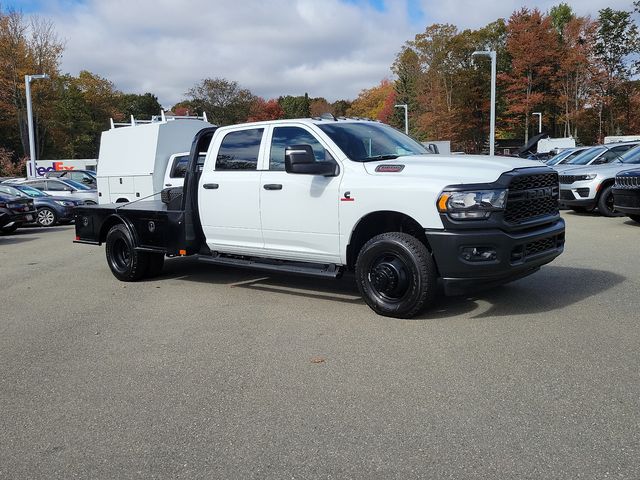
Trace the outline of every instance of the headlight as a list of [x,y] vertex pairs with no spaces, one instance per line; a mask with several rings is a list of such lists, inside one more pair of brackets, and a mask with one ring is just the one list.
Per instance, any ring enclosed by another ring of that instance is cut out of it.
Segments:
[[574,181],[592,180],[596,178],[597,174],[586,174],[584,175],[577,175],[574,177]]
[[481,219],[488,218],[493,211],[498,211],[504,209],[507,197],[507,189],[500,189],[498,190],[447,191],[442,192],[438,200],[437,204],[439,212],[446,213],[453,219]]
[[74,203],[69,201],[64,201],[56,200],[55,202],[60,205],[65,206],[74,206]]

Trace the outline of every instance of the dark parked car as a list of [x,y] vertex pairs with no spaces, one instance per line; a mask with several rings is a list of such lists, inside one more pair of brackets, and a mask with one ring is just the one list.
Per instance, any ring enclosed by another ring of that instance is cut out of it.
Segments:
[[3,214],[1,221],[5,224],[0,227],[0,232],[5,233],[11,233],[24,223],[28,223],[34,221],[36,217],[36,210],[34,204],[33,199],[13,196],[0,192],[0,208]]
[[69,179],[84,184],[89,187],[94,189],[97,188],[97,180],[96,173],[92,171],[88,170],[62,170],[49,172],[46,175],[47,178],[61,178],[66,180]]
[[58,223],[70,223],[73,219],[73,210],[75,206],[84,204],[84,202],[71,199],[67,197],[58,197],[49,195],[28,185],[15,184],[17,185],[0,185],[0,193],[2,193],[24,198],[32,198],[37,211],[35,221],[41,226],[45,227],[52,226]]
[[616,175],[615,182],[612,190],[614,199],[613,200],[615,210],[628,216],[635,221],[640,223],[640,168],[633,170],[628,170],[620,172]]

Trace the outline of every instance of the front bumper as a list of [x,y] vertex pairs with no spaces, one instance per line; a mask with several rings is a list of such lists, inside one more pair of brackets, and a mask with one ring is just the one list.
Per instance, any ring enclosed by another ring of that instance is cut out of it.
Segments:
[[12,220],[12,223],[30,223],[35,221],[37,214],[37,210],[36,209],[23,212],[15,213]]
[[625,214],[637,215],[640,214],[640,189],[635,189],[615,188],[612,190],[614,198],[614,209]]
[[70,207],[64,206],[65,207],[61,207],[57,210],[58,220],[65,221],[72,221],[74,218],[74,207]]
[[566,206],[596,207],[597,186],[590,181],[585,181],[583,182],[576,182],[569,185],[567,184],[560,184],[560,204]]
[[[524,232],[506,232],[498,229],[478,230],[425,230],[430,245],[447,295],[456,295],[472,290],[500,285],[521,278],[535,272],[543,265],[550,262],[563,252],[565,239],[565,221],[560,219],[552,224]],[[474,248],[495,252],[495,256],[488,260],[474,261],[468,260],[462,257]]]

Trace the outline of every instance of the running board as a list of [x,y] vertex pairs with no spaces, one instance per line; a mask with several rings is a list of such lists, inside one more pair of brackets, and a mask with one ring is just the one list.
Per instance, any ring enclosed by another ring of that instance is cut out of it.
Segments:
[[215,254],[211,256],[206,256],[202,255],[198,257],[199,261],[216,265],[237,267],[276,273],[310,276],[325,278],[337,279],[341,277],[343,273],[343,267],[332,264],[317,264],[301,262],[292,262],[273,260],[258,258],[240,258]]

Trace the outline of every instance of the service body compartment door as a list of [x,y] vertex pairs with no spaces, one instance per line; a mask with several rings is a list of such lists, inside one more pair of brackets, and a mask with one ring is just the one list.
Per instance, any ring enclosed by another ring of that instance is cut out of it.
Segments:
[[271,129],[269,137],[269,146],[266,151],[266,169],[261,176],[260,200],[263,238],[265,243],[265,255],[282,259],[334,263],[340,263],[339,234],[339,197],[340,175],[335,177],[326,177],[321,175],[289,174],[284,171],[284,153],[287,146],[306,144],[312,146],[316,161],[335,161],[328,148],[310,131],[300,124],[276,126]]
[[262,172],[258,170],[258,162],[264,148],[262,143],[264,128],[247,127],[232,129],[217,137],[211,147],[208,160],[200,178],[198,198],[200,220],[207,244],[212,251],[248,255],[261,255],[263,251],[263,242],[261,228],[259,197],[260,177]]

